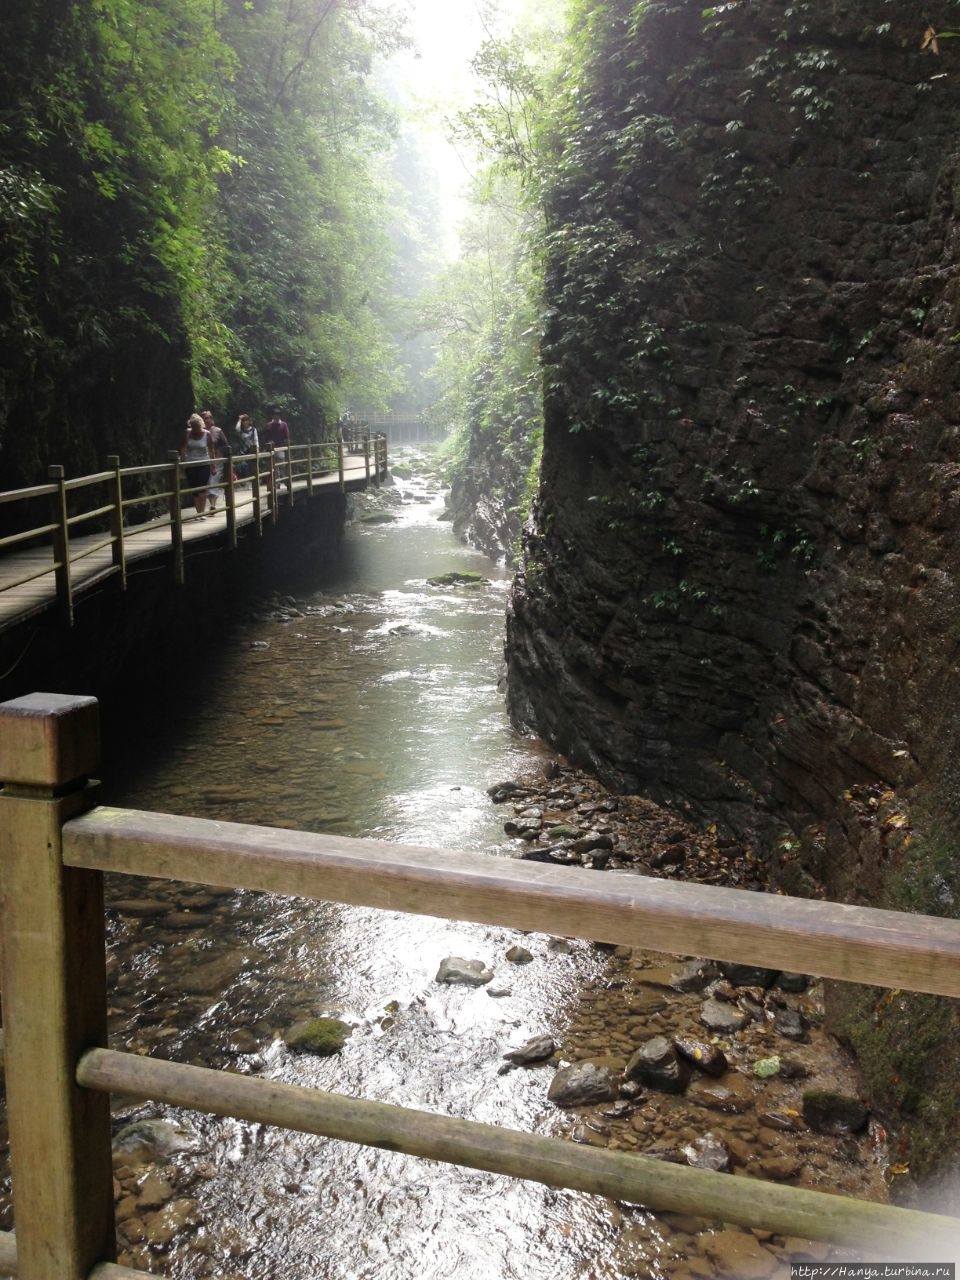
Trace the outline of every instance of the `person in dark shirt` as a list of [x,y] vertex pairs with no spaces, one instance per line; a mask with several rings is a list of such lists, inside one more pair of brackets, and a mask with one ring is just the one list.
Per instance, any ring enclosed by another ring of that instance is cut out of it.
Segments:
[[[274,452],[275,462],[278,466],[285,463],[290,440],[289,426],[280,416],[279,410],[274,408],[270,419],[263,428],[263,436],[268,449]],[[286,487],[291,488],[289,480]]]

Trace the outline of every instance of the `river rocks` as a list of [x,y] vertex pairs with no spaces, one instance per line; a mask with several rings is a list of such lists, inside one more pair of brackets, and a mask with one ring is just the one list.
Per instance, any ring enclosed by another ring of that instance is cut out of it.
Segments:
[[689,1166],[716,1172],[729,1172],[731,1168],[731,1158],[729,1150],[716,1134],[708,1133],[681,1148]]
[[226,950],[222,955],[184,970],[179,979],[181,990],[190,994],[213,995],[220,994],[239,977],[249,962],[244,954]]
[[551,1082],[547,1096],[556,1106],[565,1108],[591,1105],[614,1101],[617,1096],[617,1082],[614,1074],[608,1067],[598,1067],[590,1062],[583,1062],[560,1069]]
[[572,851],[578,854],[590,853],[596,850],[610,850],[614,847],[612,838],[608,835],[591,830],[581,837],[573,841],[570,847]]
[[711,997],[703,1003],[700,1014],[700,1021],[711,1030],[722,1033],[730,1033],[740,1030],[749,1020],[749,1016],[739,1008]]
[[154,899],[140,898],[121,898],[108,903],[109,909],[120,914],[141,918],[147,918],[161,916],[169,912],[169,904]]
[[774,1029],[783,1037],[797,1041],[802,1041],[807,1037],[804,1022],[799,1010],[788,1008],[777,1013],[774,1020]]
[[395,522],[397,518],[393,512],[375,511],[362,514],[356,517],[357,522],[368,525],[375,525],[386,524]]
[[627,1007],[630,1014],[637,1015],[648,1018],[653,1014],[660,1012],[668,1007],[668,1000],[666,996],[658,991],[641,989],[629,999]]
[[140,1120],[121,1128],[113,1139],[114,1160],[131,1165],[153,1163],[176,1153],[196,1150],[199,1145],[199,1135],[190,1125],[157,1118]]
[[668,1093],[682,1093],[686,1088],[691,1072],[690,1064],[678,1054],[673,1044],[664,1037],[658,1036],[650,1039],[636,1051],[628,1061],[625,1072],[626,1077],[637,1081],[649,1087]]
[[351,1025],[337,1018],[331,1017],[317,1017],[300,1021],[289,1028],[284,1035],[284,1040],[288,1048],[295,1052],[311,1053],[317,1056],[330,1056],[341,1051],[354,1029]]
[[751,1110],[755,1102],[755,1092],[747,1077],[741,1074],[730,1072],[721,1080],[699,1077],[692,1080],[686,1094],[687,1099],[709,1110],[727,1114],[742,1114]]
[[556,1047],[554,1040],[549,1035],[539,1035],[529,1039],[522,1045],[503,1054],[503,1058],[508,1062],[517,1066],[523,1066],[549,1059],[555,1051]]
[[714,1276],[719,1280],[765,1280],[773,1274],[777,1265],[776,1258],[749,1233],[728,1229],[703,1237],[702,1243],[704,1252],[714,1267]]
[[151,1210],[160,1208],[174,1197],[175,1191],[170,1182],[164,1177],[157,1173],[150,1173],[141,1186],[135,1202],[137,1208]]
[[671,866],[675,867],[683,865],[686,859],[686,849],[680,845],[670,845],[654,854],[652,861],[652,866],[659,869]]
[[535,818],[509,819],[504,825],[504,830],[507,835],[515,836],[525,840],[535,840],[542,830],[542,820]]
[[505,954],[505,959],[512,964],[524,965],[532,962],[534,958],[531,952],[523,946],[517,945],[513,945]]
[[475,586],[488,581],[481,573],[470,571],[448,571],[448,572],[430,577],[426,580],[430,586],[455,586],[460,585]]
[[863,1103],[858,1099],[823,1090],[811,1090],[804,1093],[802,1102],[804,1118],[811,1127],[821,1133],[838,1135],[858,1133],[866,1127],[869,1113]]
[[809,979],[806,975],[788,972],[781,972],[778,976],[775,984],[777,988],[785,992],[792,993],[801,993],[805,991],[809,984]]
[[492,970],[486,968],[482,960],[464,958],[452,956],[442,960],[435,979],[438,983],[451,985],[456,984],[478,986],[484,985],[492,980],[494,975]]
[[519,795],[528,795],[527,789],[517,781],[507,780],[493,784],[487,788],[487,793],[494,803],[502,803]]
[[145,1240],[156,1252],[162,1252],[169,1246],[172,1240],[187,1228],[199,1225],[199,1207],[197,1201],[190,1198],[180,1198],[170,1202],[158,1212],[149,1215],[144,1221]]
[[720,1048],[689,1037],[682,1036],[674,1039],[674,1044],[679,1054],[701,1070],[712,1077],[721,1077],[728,1069],[728,1061]]
[[742,964],[722,962],[719,967],[725,978],[733,985],[739,987],[758,987],[765,990],[772,986],[777,979],[780,971],[776,970]]

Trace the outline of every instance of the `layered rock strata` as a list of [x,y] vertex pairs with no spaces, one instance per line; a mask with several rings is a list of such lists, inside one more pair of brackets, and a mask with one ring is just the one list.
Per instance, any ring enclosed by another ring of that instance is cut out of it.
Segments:
[[[542,482],[512,600],[508,631],[509,697],[514,716],[622,790],[640,790],[719,817],[771,860],[787,889],[947,914],[955,913],[959,680],[954,659],[960,639],[960,414],[956,133],[959,82],[953,42],[922,48],[926,28],[948,15],[876,0],[827,6],[759,0],[708,9],[688,3],[598,5],[590,34],[592,50],[548,210],[549,328],[544,346],[546,405]],[[880,1099],[924,1119],[925,1080],[907,1097],[879,1079]],[[847,1024],[855,1044],[880,1058],[860,1002]]]

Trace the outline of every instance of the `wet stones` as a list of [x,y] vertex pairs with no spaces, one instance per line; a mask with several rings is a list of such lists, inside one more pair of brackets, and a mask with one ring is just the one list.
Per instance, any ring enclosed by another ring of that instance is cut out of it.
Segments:
[[703,1072],[715,1078],[723,1075],[728,1069],[729,1064],[726,1057],[720,1048],[689,1037],[682,1036],[674,1039],[674,1045],[680,1055]]
[[692,1081],[687,1092],[687,1098],[708,1110],[726,1114],[742,1114],[747,1112],[753,1107],[755,1100],[754,1089],[745,1075],[731,1072],[727,1074],[723,1080],[699,1077]]
[[317,1056],[331,1056],[341,1051],[354,1029],[351,1025],[337,1018],[331,1017],[318,1017],[300,1021],[289,1028],[284,1035],[284,1040],[288,1048],[295,1052],[311,1053]]
[[690,1063],[680,1055],[674,1045],[666,1037],[658,1036],[650,1039],[636,1051],[628,1061],[625,1072],[627,1078],[666,1093],[683,1093],[690,1079],[691,1071]]
[[681,1148],[688,1164],[692,1167],[718,1172],[729,1172],[732,1164],[730,1152],[725,1144],[716,1134],[707,1133]]
[[549,1101],[560,1107],[566,1108],[592,1105],[614,1101],[618,1094],[618,1086],[616,1077],[610,1068],[589,1062],[582,1062],[560,1069],[551,1082],[547,1096]]
[[804,1120],[819,1133],[835,1135],[858,1133],[866,1127],[869,1113],[864,1104],[858,1099],[825,1090],[808,1090],[803,1095],[802,1106]]
[[779,977],[780,971],[766,968],[724,962],[719,965],[720,971],[733,986],[742,987],[758,987],[764,989],[770,988]]
[[129,1165],[153,1163],[176,1153],[194,1151],[199,1145],[199,1135],[188,1125],[161,1119],[145,1119],[130,1124],[120,1129],[113,1139],[114,1162]]
[[700,1014],[700,1020],[709,1030],[723,1034],[729,1034],[741,1030],[749,1021],[749,1015],[738,1007],[711,997],[704,1002]]
[[799,1010],[787,1008],[778,1012],[774,1021],[774,1027],[778,1034],[786,1038],[798,1041],[806,1040],[806,1032],[803,1018]]
[[522,1045],[503,1054],[503,1058],[509,1063],[515,1066],[524,1066],[544,1061],[550,1058],[554,1054],[556,1047],[554,1040],[549,1035],[539,1035],[529,1039]]
[[462,585],[469,586],[476,586],[488,581],[486,577],[478,572],[468,571],[448,571],[448,572],[428,577],[427,581],[429,585],[442,587]]
[[493,971],[485,967],[484,961],[452,956],[442,960],[435,979],[438,983],[451,985],[455,984],[477,986],[485,985],[493,979]]

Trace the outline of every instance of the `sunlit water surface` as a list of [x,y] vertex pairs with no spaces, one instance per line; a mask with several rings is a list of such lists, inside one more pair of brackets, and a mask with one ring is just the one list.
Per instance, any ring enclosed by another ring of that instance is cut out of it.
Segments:
[[[224,639],[216,687],[172,692],[164,737],[130,743],[131,772],[114,782],[114,800],[133,807],[504,854],[503,814],[485,794],[489,784],[539,762],[540,746],[511,732],[498,688],[507,574],[454,540],[436,493],[409,480],[394,524],[350,526],[337,574],[301,602],[303,618],[252,623]],[[578,985],[596,976],[603,960],[587,942],[558,947],[550,937],[392,913],[123,879],[111,885],[115,1040],[136,1050],[529,1131],[550,1132],[556,1118],[545,1100],[550,1069],[499,1072],[503,1053],[537,1032],[557,1032]],[[560,1280],[564,1277],[615,1277],[630,1272],[617,1209],[605,1202],[500,1177],[246,1123],[190,1116],[209,1175],[188,1192],[200,1201],[201,1228],[155,1263],[164,1274],[286,1280],[447,1277],[469,1280]],[[300,1018],[331,1013],[357,1024],[341,1055],[321,1058],[289,1053],[279,1034]],[[436,984],[438,963],[447,954],[483,959],[511,994]],[[425,579],[448,570],[480,571],[488,581],[476,586],[432,588]],[[532,964],[511,966],[504,954],[517,941],[534,953]],[[643,1274],[656,1275],[656,1240],[646,1239]],[[164,1114],[153,1106],[129,1115]]]

